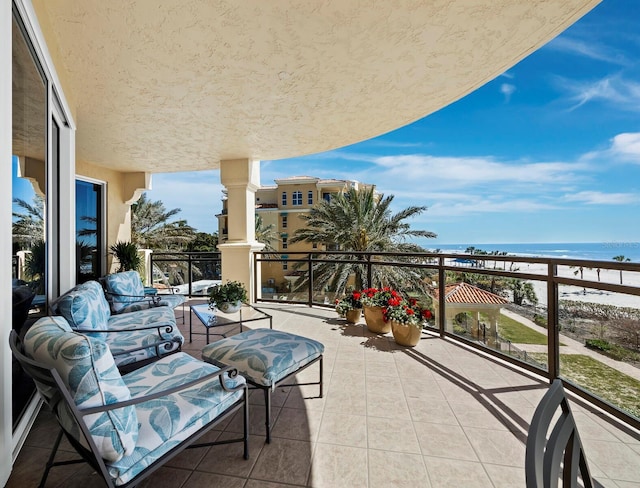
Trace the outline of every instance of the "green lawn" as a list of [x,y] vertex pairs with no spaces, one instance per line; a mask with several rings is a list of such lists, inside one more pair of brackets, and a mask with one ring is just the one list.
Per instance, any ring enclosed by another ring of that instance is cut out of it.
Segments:
[[[640,419],[640,381],[622,373],[588,356],[576,354],[577,355],[562,354],[560,358],[560,372],[563,377],[593,393],[604,400],[628,412],[634,416]],[[537,360],[546,364],[547,354],[533,354],[529,355]]]
[[536,331],[527,326],[504,315],[501,315],[498,330],[500,336],[511,341],[512,343],[529,344],[547,344],[547,336]]

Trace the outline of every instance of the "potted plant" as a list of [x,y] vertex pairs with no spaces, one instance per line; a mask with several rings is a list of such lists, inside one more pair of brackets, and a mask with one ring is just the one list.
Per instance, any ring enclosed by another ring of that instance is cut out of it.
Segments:
[[432,318],[432,312],[428,309],[423,309],[414,298],[406,299],[400,297],[390,298],[387,308],[384,309],[384,318],[390,325],[396,343],[405,346],[413,346],[417,345],[420,339],[424,322]]
[[362,313],[362,303],[360,300],[361,296],[361,292],[356,291],[352,291],[351,294],[336,300],[336,312],[342,317],[346,318],[347,322],[355,324],[358,323]]
[[391,326],[384,318],[383,310],[388,306],[389,300],[397,298],[401,298],[397,292],[389,287],[381,288],[370,288],[362,290],[361,299],[363,306],[365,320],[368,329],[372,332],[379,334],[383,334],[391,331]]
[[237,312],[242,305],[242,303],[247,301],[247,292],[243,284],[238,281],[228,281],[223,284],[216,285],[209,289],[209,307],[212,309],[217,309],[225,313],[230,313]]
[[116,272],[131,271],[129,270],[139,271],[142,261],[136,245],[131,242],[118,241],[116,244],[110,246],[110,254],[116,257],[119,263],[119,267]]

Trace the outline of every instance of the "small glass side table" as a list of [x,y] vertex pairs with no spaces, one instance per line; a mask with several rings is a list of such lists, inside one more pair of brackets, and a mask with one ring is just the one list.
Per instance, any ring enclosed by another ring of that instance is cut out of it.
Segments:
[[[234,313],[228,314],[221,312],[217,309],[211,309],[208,303],[203,303],[189,306],[191,311],[189,325],[189,342],[192,342],[192,335],[206,335],[206,344],[210,343],[210,335],[218,335],[226,338],[229,331],[222,333],[217,333],[211,332],[211,328],[239,325],[239,331],[243,332],[243,324],[260,320],[269,320],[269,329],[272,329],[272,316],[261,310],[247,303],[243,303],[239,311]],[[193,332],[193,316],[194,314],[205,328],[205,332]]]

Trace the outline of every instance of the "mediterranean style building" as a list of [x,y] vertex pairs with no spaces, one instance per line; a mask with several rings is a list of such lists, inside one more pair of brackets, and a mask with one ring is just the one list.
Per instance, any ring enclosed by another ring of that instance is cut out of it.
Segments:
[[[277,250],[282,262],[264,262],[261,267],[261,281],[263,294],[287,291],[291,280],[295,279],[295,272],[287,261],[289,253],[310,251],[314,249],[326,250],[330,243],[319,245],[304,242],[290,243],[290,238],[306,223],[299,216],[309,213],[312,207],[321,200],[330,200],[332,196],[353,188],[357,190],[375,188],[375,185],[360,182],[352,180],[326,179],[310,176],[295,176],[275,180],[276,185],[262,186],[257,189],[255,196],[255,215],[261,217],[263,227],[273,226],[278,238],[278,242],[271,242],[271,246]],[[221,243],[227,240],[227,200],[223,199],[222,213],[217,215],[220,240]]]

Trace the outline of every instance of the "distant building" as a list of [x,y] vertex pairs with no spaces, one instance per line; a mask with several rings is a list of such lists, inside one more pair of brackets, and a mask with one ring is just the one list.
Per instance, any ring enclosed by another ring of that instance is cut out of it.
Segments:
[[[295,176],[275,180],[276,185],[260,187],[255,194],[256,212],[262,219],[263,227],[273,224],[280,241],[271,243],[284,262],[262,264],[262,286],[265,293],[284,291],[288,289],[288,281],[295,278],[294,271],[287,261],[288,253],[296,251],[324,250],[331,249],[332,242],[319,245],[304,242],[290,243],[290,239],[305,223],[299,216],[308,213],[317,202],[330,199],[337,194],[347,192],[351,187],[358,190],[375,188],[375,185],[349,180],[325,179],[309,176]],[[218,216],[218,229],[221,243],[227,239],[227,200],[223,199],[223,211]]]

